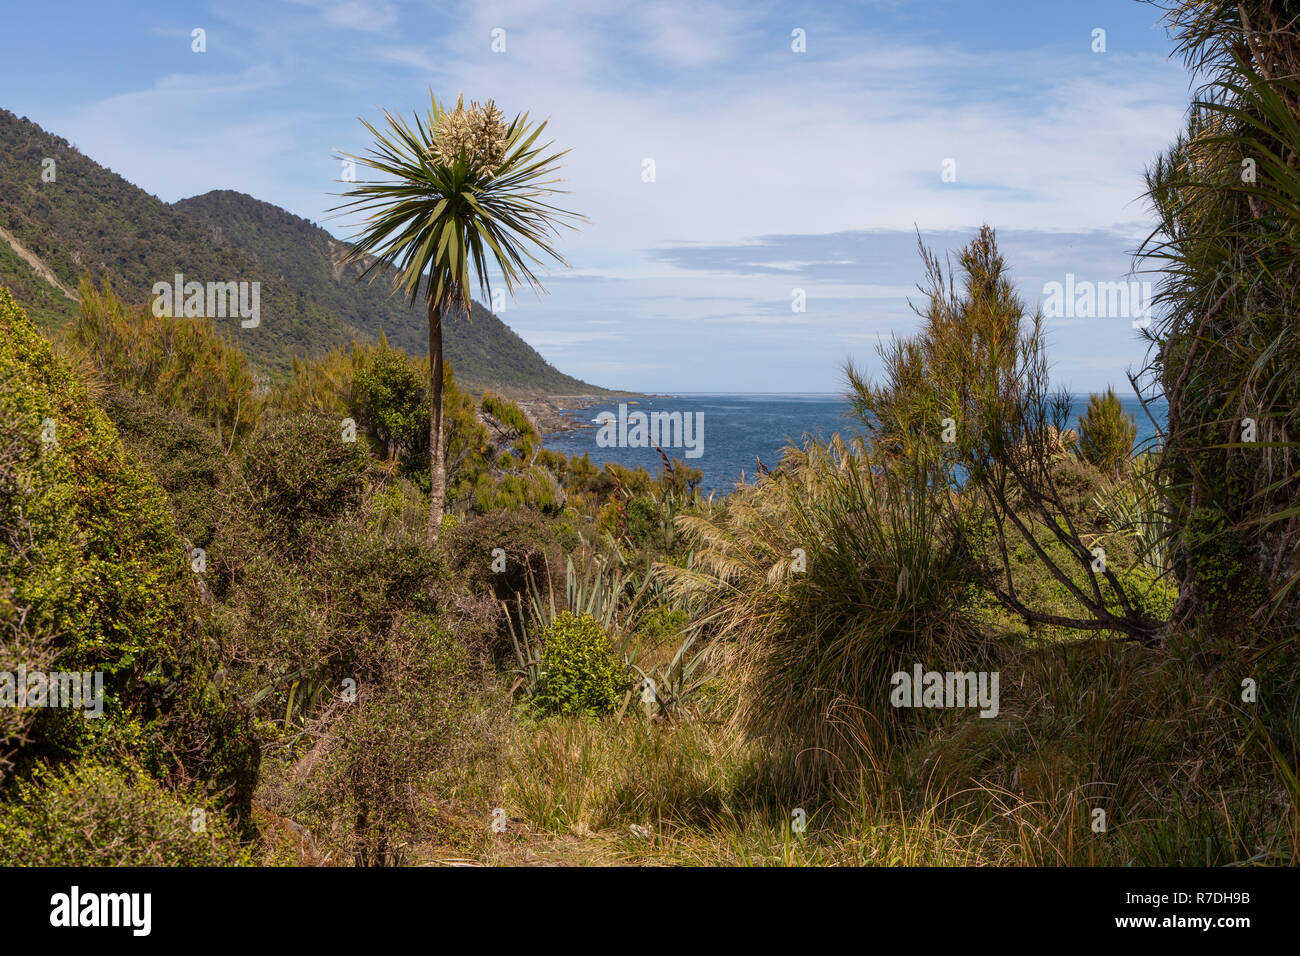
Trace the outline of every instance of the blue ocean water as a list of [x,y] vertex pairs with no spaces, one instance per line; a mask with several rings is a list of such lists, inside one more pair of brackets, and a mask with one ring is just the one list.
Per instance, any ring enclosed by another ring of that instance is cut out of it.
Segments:
[[[572,455],[588,454],[598,467],[608,460],[629,468],[642,466],[655,475],[662,464],[656,448],[600,447],[597,442],[598,425],[593,422],[602,412],[618,417],[620,402],[627,405],[626,413],[676,412],[700,416],[691,419],[704,423],[699,457],[687,458],[688,447],[664,448],[667,454],[703,471],[702,491],[727,493],[742,476],[752,480],[759,460],[772,470],[780,464],[781,448],[810,434],[824,440],[834,433],[855,434],[859,427],[842,395],[834,393],[754,394],[693,393],[667,397],[660,396],[618,400],[568,412],[575,419],[591,427],[546,436],[545,446]],[[1137,425],[1139,446],[1155,436],[1155,427],[1135,397],[1120,398]],[[1069,426],[1077,428],[1077,418],[1087,405],[1087,395],[1075,397]],[[1152,413],[1164,427],[1165,405],[1152,404]]]

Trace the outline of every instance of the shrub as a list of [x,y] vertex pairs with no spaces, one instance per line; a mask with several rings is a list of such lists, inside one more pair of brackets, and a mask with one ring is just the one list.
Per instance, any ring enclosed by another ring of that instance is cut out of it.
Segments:
[[[487,469],[493,450],[488,429],[480,419],[473,397],[457,385],[451,364],[444,362],[443,396],[444,458],[446,470],[448,507],[464,508],[473,494],[474,487]],[[424,459],[423,468],[412,479],[418,481],[423,491],[428,491],[429,473],[426,435],[423,451]]]
[[[195,582],[163,490],[126,452],[116,430],[6,292],[0,288],[0,405],[26,438],[20,452],[25,491],[5,504],[6,520],[21,515],[28,531],[22,548],[0,539],[0,581],[14,607],[26,609],[25,625],[35,633],[52,635],[53,667],[104,672],[104,715],[90,721],[68,708],[42,708],[32,726],[32,743],[19,752],[15,767],[21,774],[40,761],[66,760],[91,750],[132,752],[151,774],[204,782],[227,793],[238,812],[246,812],[258,761],[257,745],[240,704],[213,689],[214,651],[204,639],[195,604]],[[49,425],[51,441],[35,441]]]
[[[271,404],[282,411],[321,413],[341,417],[352,416],[380,455],[397,458],[401,475],[427,495],[429,490],[429,416],[427,359],[416,359],[382,340],[374,345],[354,344],[350,351],[337,348],[316,359],[294,359],[293,380],[274,391]],[[463,506],[488,469],[494,448],[473,397],[458,386],[451,364],[443,362],[443,433],[448,506]]]
[[538,466],[519,467],[508,453],[502,455],[497,464],[503,471],[498,474],[480,472],[473,488],[473,509],[482,514],[500,510],[532,509],[550,515],[559,514],[565,507],[564,493],[555,477],[548,469]]
[[682,634],[690,623],[689,615],[684,609],[676,608],[666,605],[654,605],[642,618],[636,630],[636,636],[639,644],[648,649],[657,649],[669,645],[676,646]]
[[[55,652],[50,635],[28,627],[29,608],[15,604],[10,584],[15,577],[27,573],[33,559],[31,518],[25,513],[27,489],[33,486],[41,460],[35,450],[36,440],[30,430],[20,426],[7,388],[0,388],[0,560],[0,580],[5,586],[0,593],[0,673],[14,674],[23,665],[32,670],[47,670]],[[0,707],[0,781],[11,764],[13,755],[30,740],[29,731],[37,713],[28,708]]]
[[291,379],[271,390],[269,405],[284,412],[307,412],[346,415],[351,413],[352,388],[356,351],[337,347],[317,357],[293,358]]
[[611,713],[618,704],[627,684],[625,670],[611,643],[609,636],[594,617],[587,614],[577,615],[564,610],[541,633],[542,653],[538,689],[532,702],[541,713],[592,717]]
[[284,561],[268,555],[253,555],[240,572],[240,584],[217,611],[226,646],[236,666],[238,686],[264,714],[296,720],[297,714],[287,706],[292,701],[296,711],[312,713],[324,694],[338,690],[341,679],[355,676],[356,661],[373,634],[384,635],[401,615],[436,613],[448,592],[446,572],[438,552],[426,545],[422,529],[378,529],[368,501],[360,509],[301,539],[296,561]]
[[1086,410],[1079,420],[1080,428],[1079,449],[1081,458],[1116,478],[1132,456],[1137,430],[1136,422],[1125,412],[1113,389],[1108,388],[1104,394],[1091,394]]
[[1088,528],[1094,527],[1101,515],[1096,499],[1108,484],[1104,475],[1094,466],[1087,462],[1071,457],[1055,459],[1050,464],[1050,476],[1056,497],[1060,505],[1060,516]]
[[[557,530],[552,521],[530,509],[492,512],[468,518],[450,530],[445,542],[451,567],[461,575],[470,589],[480,593],[493,593],[498,600],[506,601],[526,592],[530,576],[545,583],[549,578],[560,582],[563,577],[561,547]],[[493,571],[495,548],[504,552],[504,571]]]
[[131,392],[150,394],[166,404],[212,424],[226,443],[243,436],[255,426],[262,404],[245,359],[229,337],[217,334],[212,320],[154,315],[149,305],[128,310],[112,290],[107,280],[100,291],[87,279],[79,287],[80,312],[70,331],[73,341],[89,351],[108,377]]
[[1187,523],[1183,531],[1183,585],[1191,591],[1201,613],[1201,622],[1209,628],[1237,632],[1242,621],[1267,598],[1266,586],[1259,570],[1259,560],[1252,548],[1249,535],[1231,524],[1223,512],[1212,507],[1201,507],[1190,512]]
[[515,452],[515,456],[525,461],[531,461],[541,444],[540,436],[530,419],[518,404],[491,391],[485,391],[480,401],[480,407],[490,426],[495,430],[498,441]]
[[85,759],[57,770],[39,770],[31,779],[17,782],[15,802],[0,805],[0,866],[85,867],[120,866],[224,866],[248,864],[247,854],[237,841],[229,823],[208,798],[199,793],[167,790],[138,767],[120,767]]
[[[878,386],[849,365],[848,374],[854,413],[869,433],[873,454],[897,468],[921,469],[928,483],[946,485],[955,493],[937,498],[935,504],[948,505],[953,527],[963,529],[961,509],[981,508],[991,520],[998,547],[991,554],[985,548],[978,563],[984,588],[1027,623],[1119,632],[1153,646],[1159,641],[1161,624],[1138,611],[1116,574],[1092,560],[1091,545],[1069,519],[1068,505],[1054,477],[1071,441],[1064,425],[1071,403],[1069,394],[1051,387],[1042,313],[1029,313],[1015,290],[992,229],[986,226],[958,255],[959,268],[945,270],[934,252],[921,248],[927,276],[922,327],[915,336],[880,347],[885,372]],[[1010,555],[1018,535],[1073,597],[1075,609],[1065,617],[1025,601],[1011,585]],[[1071,576],[1082,570],[1082,588]],[[964,273],[958,292],[957,271]],[[973,540],[967,550],[980,551]]]
[[290,544],[297,543],[305,533],[354,507],[360,499],[369,460],[363,443],[343,441],[342,420],[325,415],[296,414],[273,417],[246,443],[242,460],[243,472],[254,498],[254,504],[273,533],[286,535]]
[[351,669],[355,682],[355,700],[336,695],[326,710],[306,728],[314,745],[283,782],[266,793],[277,810],[312,823],[312,828],[349,852],[358,865],[392,865],[411,860],[411,847],[436,825],[432,799],[493,771],[497,726],[492,708],[477,707],[484,676],[462,644],[439,617],[416,615],[396,619],[388,631],[359,636]]
[[212,430],[182,412],[167,407],[148,397],[134,395],[119,388],[109,389],[101,404],[136,457],[156,478],[167,493],[180,533],[194,547],[211,549],[220,520],[219,509],[220,498],[233,490],[234,467]]
[[[371,348],[353,347],[353,409],[359,421],[386,456],[391,457],[402,451],[413,454],[412,470],[426,469],[429,431],[428,373],[401,350],[390,348],[382,338],[379,344]],[[419,461],[422,450],[424,461]]]
[[671,513],[659,503],[657,499],[648,495],[638,494],[627,499],[613,498],[602,507],[598,516],[597,530],[602,534],[608,533],[620,541],[625,541],[633,547],[661,551],[668,550],[672,542],[671,519]]

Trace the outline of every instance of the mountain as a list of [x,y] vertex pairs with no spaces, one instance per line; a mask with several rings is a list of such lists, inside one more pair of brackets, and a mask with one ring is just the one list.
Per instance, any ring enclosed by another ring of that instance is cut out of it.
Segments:
[[[362,263],[343,264],[347,246],[319,227],[276,206],[230,190],[218,190],[177,202],[173,208],[246,251],[270,273],[294,277],[295,285],[310,290],[312,300],[370,339],[383,333],[390,343],[412,354],[427,355],[427,313],[420,304],[412,308],[406,295],[394,293],[391,275],[361,282]],[[515,390],[556,394],[591,393],[599,389],[557,371],[491,311],[474,301],[469,322],[459,308],[443,318],[445,349],[459,381],[492,387],[509,382]]]
[[[168,204],[84,156],[74,146],[25,119],[0,108],[0,281],[9,286],[37,323],[49,329],[65,323],[76,311],[73,295],[81,276],[108,277],[127,301],[149,301],[154,284],[183,273],[187,282],[260,282],[260,324],[245,329],[237,319],[219,319],[260,374],[272,380],[288,375],[294,355],[316,355],[354,340],[373,341],[383,332],[391,343],[417,355],[427,355],[427,320],[424,309],[393,293],[389,275],[359,283],[360,264],[341,265],[346,247],[323,229],[276,206],[226,189]],[[462,312],[444,317],[444,345],[458,381],[473,390],[494,389],[513,396],[602,393],[606,391],[558,371],[488,309],[474,302],[469,321]]]

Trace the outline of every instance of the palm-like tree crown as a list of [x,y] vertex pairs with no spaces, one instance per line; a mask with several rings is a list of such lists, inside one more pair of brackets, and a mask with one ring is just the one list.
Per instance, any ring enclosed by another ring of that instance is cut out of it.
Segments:
[[583,217],[550,204],[545,198],[564,191],[554,188],[559,161],[567,151],[546,155],[551,144],[535,145],[547,122],[533,126],[525,112],[506,125],[494,104],[464,106],[463,99],[450,111],[431,92],[428,116],[415,115],[413,126],[385,110],[387,130],[383,133],[362,119],[377,143],[365,156],[343,155],[385,178],[358,182],[346,192],[338,211],[366,214],[365,224],[349,252],[349,259],[366,261],[365,277],[395,266],[401,286],[413,302],[421,295],[422,275],[430,274],[422,289],[430,305],[440,309],[458,302],[470,314],[471,268],[485,294],[490,296],[488,265],[495,262],[510,293],[524,283],[538,292],[542,286],[534,270],[547,258],[568,265],[551,243],[561,226]]

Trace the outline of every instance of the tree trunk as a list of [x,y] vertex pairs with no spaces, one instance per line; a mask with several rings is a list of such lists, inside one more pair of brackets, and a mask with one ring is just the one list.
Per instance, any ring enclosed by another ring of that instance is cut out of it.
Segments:
[[442,521],[446,484],[442,426],[443,410],[443,353],[441,307],[431,299],[428,308],[429,330],[429,347],[431,371],[430,412],[430,507],[426,538],[429,544],[437,544]]

